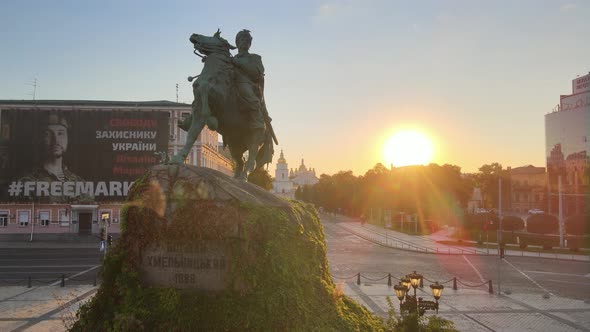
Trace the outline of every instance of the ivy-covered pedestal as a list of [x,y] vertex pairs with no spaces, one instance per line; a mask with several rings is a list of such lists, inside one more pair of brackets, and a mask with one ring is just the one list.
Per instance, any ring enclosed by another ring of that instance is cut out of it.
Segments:
[[304,203],[283,200],[254,185],[234,179],[212,169],[181,165],[160,165],[154,167],[133,185],[124,209],[121,239],[104,260],[102,282],[95,297],[78,311],[78,321],[72,330],[81,331],[353,331],[383,330],[382,322],[336,289],[329,273],[323,231],[315,208]]

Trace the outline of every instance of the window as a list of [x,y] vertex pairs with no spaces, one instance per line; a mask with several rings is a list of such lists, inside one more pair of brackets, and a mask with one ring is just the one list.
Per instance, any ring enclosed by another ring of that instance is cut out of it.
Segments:
[[30,216],[29,211],[18,211],[18,219],[19,225],[20,227],[24,227],[28,226],[29,220],[30,220]]
[[[112,223],[117,224],[119,223],[119,219],[118,217],[113,217],[116,215],[113,213]],[[119,217],[120,217],[120,211],[119,213]]]
[[8,212],[0,212],[0,227],[7,227],[9,218],[9,216]]
[[41,226],[49,226],[50,220],[50,212],[48,211],[40,211],[39,214],[39,221]]
[[69,216],[68,218],[67,210],[60,210],[59,213],[59,222],[61,226],[69,226]]

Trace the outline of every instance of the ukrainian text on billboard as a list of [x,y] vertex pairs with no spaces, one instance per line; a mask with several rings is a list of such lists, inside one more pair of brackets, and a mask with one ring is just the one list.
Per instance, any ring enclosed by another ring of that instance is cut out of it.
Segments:
[[3,109],[0,114],[0,201],[32,201],[62,203],[75,203],[99,201],[121,201],[126,197],[132,183],[150,167],[160,161],[160,156],[168,150],[168,112],[144,111],[102,111],[68,110],[53,111],[39,110],[17,110]]

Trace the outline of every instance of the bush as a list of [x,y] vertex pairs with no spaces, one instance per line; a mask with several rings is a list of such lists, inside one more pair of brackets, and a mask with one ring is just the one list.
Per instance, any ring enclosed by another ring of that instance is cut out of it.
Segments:
[[486,226],[488,231],[496,231],[498,223],[498,218],[496,214],[492,213],[480,213],[478,214],[472,214],[466,215],[465,219],[466,223],[466,228],[472,230],[476,230],[481,231],[485,230]]
[[538,215],[533,215],[528,218],[527,223],[527,228],[528,232],[532,233],[543,234],[556,233],[559,227],[557,218],[555,216],[547,214],[536,214]]
[[411,332],[415,331],[434,332],[458,332],[453,321],[451,321],[436,315],[430,315],[420,316],[416,313],[409,313],[405,312],[398,314],[395,311],[393,303],[390,297],[387,295],[386,300],[389,307],[387,319],[385,321],[387,331]]
[[567,234],[580,235],[590,234],[590,215],[578,215],[568,218],[565,222],[565,227]]
[[522,218],[515,216],[507,216],[502,219],[502,230],[507,231],[516,231],[524,229],[524,222]]

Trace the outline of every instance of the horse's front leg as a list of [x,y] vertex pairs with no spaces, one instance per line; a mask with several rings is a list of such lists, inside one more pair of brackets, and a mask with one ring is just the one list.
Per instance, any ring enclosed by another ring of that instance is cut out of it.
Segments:
[[192,115],[192,119],[191,123],[190,128],[187,133],[186,141],[183,147],[178,154],[171,158],[169,162],[171,164],[182,164],[185,160],[189,153],[193,145],[204,127],[206,122],[206,118],[202,117],[199,113],[197,108],[193,106]]
[[183,164],[194,143],[198,137],[211,115],[208,101],[208,97],[210,89],[209,82],[201,79],[196,81],[193,86],[194,99],[192,107],[192,119],[190,127],[187,133],[186,141],[181,151],[170,160],[169,164]]

